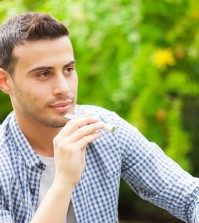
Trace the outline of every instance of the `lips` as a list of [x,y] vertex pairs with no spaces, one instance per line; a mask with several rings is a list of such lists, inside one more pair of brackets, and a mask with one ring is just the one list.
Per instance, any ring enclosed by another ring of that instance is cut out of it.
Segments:
[[53,108],[60,107],[64,107],[70,104],[72,102],[61,102],[54,105],[49,106]]
[[68,101],[64,102],[60,102],[49,106],[49,107],[58,112],[67,112],[70,108],[70,104],[71,106],[72,101]]

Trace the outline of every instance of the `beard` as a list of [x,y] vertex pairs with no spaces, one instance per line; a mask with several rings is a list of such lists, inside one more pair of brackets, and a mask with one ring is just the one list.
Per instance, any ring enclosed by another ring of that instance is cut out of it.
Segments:
[[[28,119],[50,128],[61,128],[65,126],[68,120],[64,117],[64,114],[52,114],[51,110],[49,110],[49,105],[60,101],[64,101],[70,98],[73,102],[71,103],[75,104],[74,102],[75,101],[74,97],[59,97],[52,99],[47,102],[42,106],[38,104],[38,100],[35,98],[31,96],[31,92],[29,95],[28,92],[24,92],[15,84],[13,89],[14,93],[11,97],[12,104],[16,111],[19,111],[20,114],[26,118],[26,120]],[[74,108],[72,108],[70,112],[73,112]]]
[[41,124],[42,125],[43,125],[50,128],[60,128],[64,127],[67,122],[67,120],[63,117],[64,118],[59,118],[59,121],[58,118],[46,117],[44,117],[37,115],[33,112],[32,113],[29,109],[28,117]]

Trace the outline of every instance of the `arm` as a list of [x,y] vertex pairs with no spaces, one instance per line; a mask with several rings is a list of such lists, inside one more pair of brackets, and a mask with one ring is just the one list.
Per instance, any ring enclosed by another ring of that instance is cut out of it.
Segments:
[[[13,217],[11,213],[11,211],[9,211],[9,210],[5,208],[5,199],[2,184],[1,186],[1,181],[0,182],[0,223],[14,223],[14,221]],[[0,174],[0,178],[1,180],[1,175]]]
[[[124,179],[125,179],[139,196],[144,199],[168,211],[173,215],[182,220],[186,222],[195,223],[199,223],[196,220],[199,215],[197,211],[199,207],[198,205],[199,195],[199,180],[193,177],[188,173],[181,168],[180,166],[167,156],[164,153],[156,144],[148,142],[140,133],[137,133],[133,155],[131,155],[134,159],[134,165],[125,170],[123,174]],[[131,160],[125,160],[126,163]]]
[[69,121],[63,129],[59,133],[55,138],[53,142],[54,146],[54,150],[55,162],[56,169],[55,176],[53,184],[47,193],[44,199],[35,214],[31,222],[32,223],[46,223],[50,222],[57,223],[62,223],[65,221],[66,217],[71,196],[75,186],[79,181],[85,165],[85,158],[86,148],[87,144],[100,137],[101,133],[96,133],[96,131],[103,128],[103,123],[99,122],[98,118],[94,116],[83,116],[76,119]]
[[14,219],[13,221],[11,214],[8,210],[6,210],[1,207],[0,208],[0,222],[3,223],[14,223]]
[[116,132],[119,141],[118,145],[120,146],[122,157],[122,176],[124,179],[137,194],[142,198],[170,212],[170,213],[186,222],[194,223],[198,223],[199,213],[199,179],[195,178],[185,171],[175,162],[167,156],[165,154],[155,143],[150,142],[135,128],[121,119],[118,119],[118,128]]

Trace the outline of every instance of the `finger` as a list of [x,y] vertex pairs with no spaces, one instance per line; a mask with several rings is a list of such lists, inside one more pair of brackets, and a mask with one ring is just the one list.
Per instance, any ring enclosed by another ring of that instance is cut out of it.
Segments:
[[99,122],[99,117],[97,116],[81,116],[83,117],[79,117],[69,121],[67,123],[62,129],[57,136],[61,138],[61,137],[65,136],[70,135],[75,131],[83,126],[91,124],[97,122]]
[[[101,132],[95,132],[98,130],[103,128],[104,124],[104,123],[103,123],[100,122],[85,126],[77,130],[71,135],[67,137],[68,136],[64,136],[61,138],[57,137],[53,139],[54,151],[55,155],[63,150],[70,150],[67,152],[71,153],[72,151],[70,151],[72,147],[72,149],[73,151],[81,149],[82,148],[88,146],[86,145],[92,141],[89,140],[94,140],[99,137],[101,136]],[[81,142],[85,142],[82,145],[78,143],[79,141]]]
[[87,145],[93,141],[101,136],[103,134],[100,132],[96,132],[98,133],[94,133],[90,135],[88,135],[74,142],[69,144],[68,143],[67,147],[65,141],[62,141],[59,145],[59,146],[54,149],[58,151],[59,154],[59,152],[63,153],[61,152],[66,152],[70,154],[74,154],[80,151],[81,149],[82,151],[86,150]]
[[100,122],[95,122],[97,123],[93,123],[89,125],[86,125],[78,129],[69,136],[71,137],[67,137],[67,143],[72,143],[84,137],[92,134],[99,130],[103,129],[104,127],[104,123]]
[[98,133],[94,133],[90,135],[88,135],[71,144],[71,147],[75,150],[79,150],[86,151],[87,147],[88,144],[101,137],[102,133],[100,132],[96,132]]
[[79,115],[67,113],[65,116],[66,119],[68,119],[68,121],[74,119],[76,119],[87,116],[92,116],[92,113],[87,113]]

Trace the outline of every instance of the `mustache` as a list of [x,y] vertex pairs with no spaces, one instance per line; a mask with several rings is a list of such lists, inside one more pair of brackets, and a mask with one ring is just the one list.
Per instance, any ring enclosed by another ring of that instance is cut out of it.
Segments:
[[72,103],[75,99],[75,97],[73,96],[69,96],[71,95],[65,97],[61,96],[63,97],[57,97],[49,100],[47,103],[48,106],[59,102],[71,101]]

